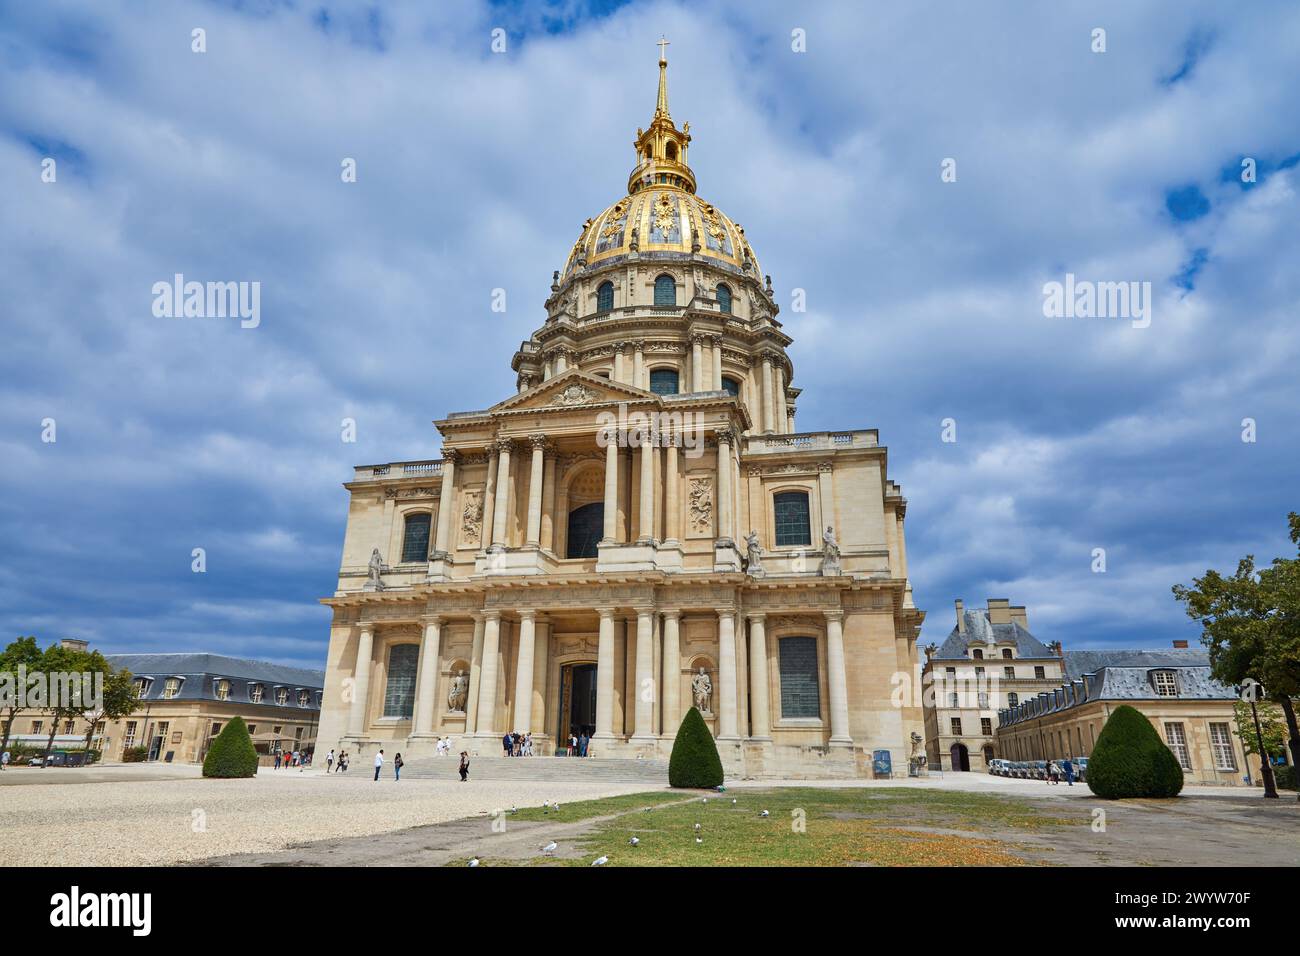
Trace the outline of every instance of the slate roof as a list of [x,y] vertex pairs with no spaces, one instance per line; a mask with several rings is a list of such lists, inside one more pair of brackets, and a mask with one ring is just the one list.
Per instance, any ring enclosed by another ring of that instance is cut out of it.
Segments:
[[1149,668],[1165,666],[1170,667],[1209,666],[1208,652],[1204,648],[1133,650],[1128,649],[1064,651],[1065,672],[1068,678],[1075,679],[1109,666],[1125,666]]
[[216,700],[215,680],[224,678],[231,681],[229,702],[251,704],[250,685],[257,684],[264,686],[262,706],[275,706],[274,687],[287,687],[290,691],[288,706],[298,707],[296,690],[305,689],[313,691],[310,705],[303,710],[319,710],[317,692],[323,688],[324,671],[314,670],[202,652],[104,655],[114,667],[128,669],[135,677],[150,677],[154,680],[142,700],[162,700],[167,677],[184,677],[178,694],[169,700]]
[[1018,657],[1028,659],[1055,659],[1054,653],[1022,626],[1014,622],[1007,624],[991,624],[984,609],[972,609],[963,612],[967,633],[961,634],[955,625],[932,659],[937,660],[969,660],[967,649],[971,643],[982,646],[989,643],[1011,642],[1016,646]]

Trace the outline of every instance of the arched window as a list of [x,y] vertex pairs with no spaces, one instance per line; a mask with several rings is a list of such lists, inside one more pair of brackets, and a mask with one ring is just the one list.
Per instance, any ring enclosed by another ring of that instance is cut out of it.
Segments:
[[598,312],[612,311],[614,298],[614,288],[612,282],[606,281],[601,283],[597,290],[597,301],[596,308]]
[[718,284],[716,288],[716,298],[720,312],[730,314],[732,311],[732,296],[731,291],[727,285],[723,284]]
[[666,148],[666,158],[671,161],[677,161],[677,148],[675,143],[669,142]]
[[777,493],[774,498],[775,536],[777,546],[811,545],[809,509],[809,498],[807,492],[797,491]]
[[735,379],[728,377],[723,377],[722,382],[722,390],[728,394],[734,396],[739,397],[740,393],[740,383]]
[[408,719],[413,715],[414,694],[419,644],[394,644],[389,651],[383,717]]
[[1013,659],[1013,654],[1011,649],[1002,649],[1002,657],[1005,659]]
[[426,512],[406,516],[402,554],[402,563],[421,562],[428,560],[430,525],[430,514]]
[[603,535],[604,515],[604,502],[593,502],[573,509],[568,516],[566,558],[594,558],[598,556],[597,546]]
[[675,369],[667,368],[651,369],[650,376],[650,390],[656,394],[665,395],[673,395],[678,393],[679,387],[679,374]]
[[676,283],[672,276],[664,274],[655,278],[654,293],[654,306],[676,306]]
[[972,653],[973,653],[973,658],[979,660],[983,660],[983,651],[980,649],[974,649]]
[[820,688],[818,674],[817,640],[811,637],[786,637],[779,640],[779,665],[781,692],[781,715],[783,719],[820,717]]

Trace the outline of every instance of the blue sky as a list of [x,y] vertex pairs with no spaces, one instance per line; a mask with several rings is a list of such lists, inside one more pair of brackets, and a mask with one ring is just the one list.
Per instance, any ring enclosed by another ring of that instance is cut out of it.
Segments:
[[[1284,520],[1300,489],[1299,173],[1300,7],[1279,1],[1238,9],[1215,3],[892,4],[666,3],[475,4],[183,3],[4,3],[0,17],[0,236],[4,299],[0,378],[0,634],[87,638],[106,651],[209,650],[318,667],[326,651],[328,614],[316,601],[334,589],[352,464],[437,457],[436,416],[490,405],[513,391],[510,354],[543,319],[542,301],[582,222],[623,194],[634,132],[653,111],[657,37],[668,34],[673,117],[690,121],[700,194],[742,223],[774,285],[791,336],[801,430],[877,427],[908,500],[909,561],[917,603],[931,613],[922,640],[940,640],[953,623],[952,601],[1004,597],[1027,605],[1034,633],[1069,647],[1158,646],[1197,635],[1168,590],[1208,568],[1289,552]],[[180,272],[194,278],[262,282],[262,324],[154,318],[151,285]],[[1096,281],[1151,281],[1153,321],[1043,318],[1042,286],[1069,273]],[[358,160],[358,182],[340,182],[342,158]],[[340,442],[342,418],[358,420],[357,443]],[[507,289],[507,313],[490,311],[491,289]],[[189,570],[194,547],[207,550],[207,574]],[[207,53],[191,53],[192,28],[207,30]],[[957,182],[941,182],[940,162],[957,159]],[[1256,160],[1257,182],[1239,181],[1243,158]],[[43,158],[57,160],[57,182],[41,182]],[[793,289],[807,290],[807,312],[790,311]],[[1258,441],[1241,442],[1243,418],[1257,421]],[[940,441],[944,418],[957,420],[957,442]],[[1092,549],[1106,548],[1106,573],[1092,572]],[[494,28],[509,38],[504,55],[489,51]],[[40,441],[44,418],[57,421],[57,442]],[[806,31],[807,53],[791,52],[793,29]],[[1106,29],[1107,52],[1091,52],[1095,27]]]

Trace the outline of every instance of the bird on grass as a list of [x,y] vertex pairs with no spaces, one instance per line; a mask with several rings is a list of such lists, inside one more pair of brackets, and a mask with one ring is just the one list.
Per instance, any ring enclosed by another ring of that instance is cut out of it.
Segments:
[[551,856],[559,846],[554,840],[541,848],[545,856]]
[[707,805],[708,801],[708,800],[707,796],[706,798],[703,798],[702,802]]
[[765,809],[760,812],[760,817],[766,818],[770,816],[769,811]]
[[512,805],[509,812],[512,814],[516,814],[518,811],[516,806]]
[[700,846],[703,842],[702,838],[698,836],[695,837],[695,843]]
[[629,845],[634,846],[638,846],[640,842],[639,838],[635,836],[632,836],[629,841]]
[[696,833],[700,832],[702,828],[700,823],[695,823],[693,828]]
[[476,857],[471,859],[467,862],[467,866],[472,867],[478,867],[480,860]]
[[733,806],[737,805],[737,799],[733,798],[731,802]]
[[591,865],[594,866],[601,866],[606,865],[609,861],[609,857],[602,855],[593,861]]

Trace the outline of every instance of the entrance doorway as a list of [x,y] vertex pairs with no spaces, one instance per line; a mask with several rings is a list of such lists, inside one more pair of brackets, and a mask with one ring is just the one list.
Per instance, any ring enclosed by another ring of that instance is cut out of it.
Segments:
[[597,665],[593,663],[566,664],[561,668],[559,718],[557,725],[557,747],[562,748],[567,745],[567,739],[570,734],[581,736],[584,732],[589,738],[595,731],[596,709],[596,681]]
[[952,745],[950,753],[951,759],[951,769],[954,771],[969,771],[970,767],[968,749],[964,744],[956,743]]

